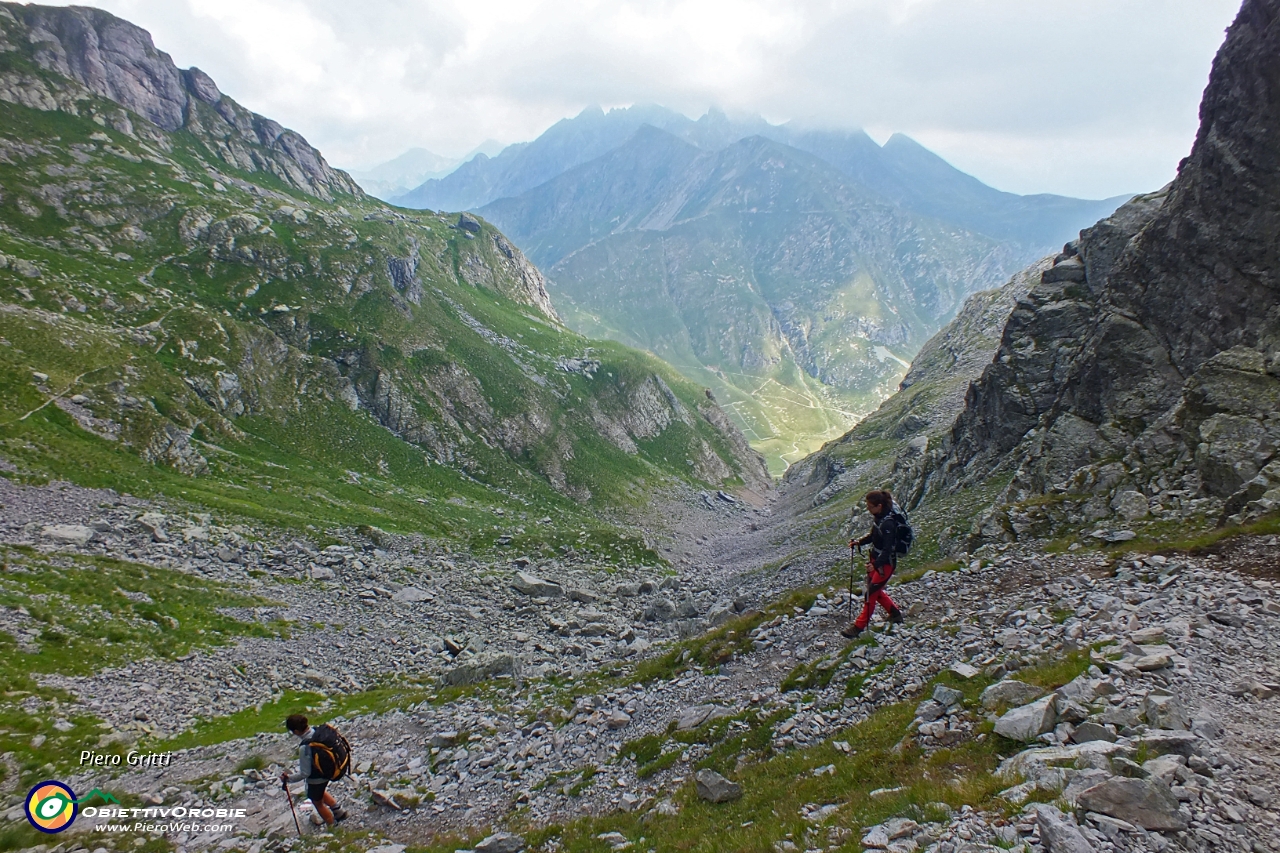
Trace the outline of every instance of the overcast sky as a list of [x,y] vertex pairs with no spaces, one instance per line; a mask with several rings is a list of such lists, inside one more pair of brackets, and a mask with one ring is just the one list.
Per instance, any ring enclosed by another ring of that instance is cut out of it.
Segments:
[[559,0],[78,0],[107,9],[146,28],[181,67],[199,66],[240,103],[304,134],[337,167],[366,168],[418,145],[446,155],[459,155],[490,138],[506,143],[534,138],[551,124],[594,103],[606,108],[653,101],[697,117],[710,106],[824,127],[864,127],[881,142],[892,132],[904,132],[1000,190],[1098,197],[1154,189],[1169,180],[1194,139],[1198,106],[1212,60],[1240,0]]

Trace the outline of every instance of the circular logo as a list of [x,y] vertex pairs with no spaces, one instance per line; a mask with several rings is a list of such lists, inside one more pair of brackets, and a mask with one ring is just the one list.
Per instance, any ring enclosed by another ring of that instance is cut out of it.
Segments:
[[58,833],[70,826],[78,813],[74,792],[66,785],[53,779],[38,784],[30,790],[25,802],[25,813],[32,826],[45,833]]

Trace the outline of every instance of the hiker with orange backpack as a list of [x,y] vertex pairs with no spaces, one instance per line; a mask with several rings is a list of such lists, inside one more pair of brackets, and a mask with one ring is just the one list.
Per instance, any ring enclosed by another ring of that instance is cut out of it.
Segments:
[[349,816],[345,810],[337,806],[335,799],[326,789],[329,782],[341,779],[349,768],[351,751],[346,739],[334,728],[328,724],[312,727],[304,715],[294,713],[285,720],[288,731],[300,739],[298,770],[292,774],[282,773],[280,778],[287,792],[290,783],[306,780],[308,797],[327,826],[331,827]]
[[900,610],[884,590],[896,567],[898,555],[907,553],[915,537],[905,513],[897,506],[889,491],[869,491],[865,497],[866,508],[872,516],[872,530],[860,539],[849,539],[852,558],[852,549],[870,545],[871,549],[867,569],[865,603],[858,617],[840,632],[846,638],[857,638],[867,627],[877,605],[884,607],[892,624],[900,624],[904,621]]

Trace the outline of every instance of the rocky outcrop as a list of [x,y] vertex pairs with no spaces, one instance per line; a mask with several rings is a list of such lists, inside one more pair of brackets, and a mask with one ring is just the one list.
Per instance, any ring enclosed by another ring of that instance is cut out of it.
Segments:
[[[21,62],[0,73],[0,99],[43,110],[58,109],[76,114],[88,106],[76,104],[92,95],[108,100],[167,133],[187,129],[230,166],[249,172],[268,172],[296,189],[330,200],[336,194],[363,195],[351,177],[329,166],[319,152],[300,135],[245,109],[221,93],[211,77],[196,68],[179,71],[168,54],[155,48],[149,32],[101,10],[84,7],[54,7],[5,3],[0,4],[0,34],[11,49],[30,62],[31,72],[23,72]],[[132,135],[135,126],[126,114],[111,118],[115,129]],[[84,90],[68,89],[71,80]]]
[[[1091,494],[1092,502],[1079,508],[1087,519],[1117,514],[1170,516],[1170,507],[1205,499],[1225,501],[1234,520],[1276,505],[1280,482],[1268,473],[1280,446],[1280,303],[1273,237],[1280,225],[1280,162],[1274,142],[1280,120],[1280,5],[1272,0],[1246,0],[1215,61],[1201,107],[1201,126],[1193,149],[1173,183],[1161,193],[1135,199],[1114,216],[1083,232],[1011,314],[995,359],[968,391],[965,408],[945,444],[920,466],[912,480],[912,501],[1007,476],[1010,484],[997,500],[995,516],[980,518],[971,533],[978,538],[1017,538],[1024,531],[998,507],[1042,494]],[[1150,504],[1137,507],[1133,494]]]

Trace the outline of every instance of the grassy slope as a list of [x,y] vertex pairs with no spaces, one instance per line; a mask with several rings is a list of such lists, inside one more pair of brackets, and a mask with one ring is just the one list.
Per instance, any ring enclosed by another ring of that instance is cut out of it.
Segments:
[[[610,415],[625,413],[626,389],[657,373],[692,411],[702,392],[652,357],[567,333],[534,309],[510,298],[506,280],[475,288],[462,279],[479,265],[500,269],[493,234],[487,227],[473,240],[442,217],[399,218],[381,203],[347,197],[332,205],[292,193],[269,175],[235,173],[185,131],[171,135],[169,153],[81,117],[0,103],[9,156],[0,161],[0,251],[12,261],[0,273],[0,452],[32,479],[54,477],[146,495],[162,494],[288,526],[362,524],[484,542],[494,508],[514,505],[573,527],[601,528],[596,510],[631,503],[673,478],[693,479],[685,460],[704,442],[733,464],[725,439],[698,417],[627,455],[604,440],[591,420],[591,403]],[[361,359],[349,375],[357,383],[383,371],[399,378],[420,421],[446,433],[445,412],[456,415],[457,458],[438,465],[441,454],[397,438],[364,409],[353,411],[337,397],[337,374],[318,358],[345,355]],[[218,220],[249,212],[259,225],[216,248],[179,239],[182,217],[199,209]],[[410,306],[391,287],[385,259],[408,256],[416,243],[425,293],[420,305]],[[246,414],[230,417],[193,388],[216,386],[218,373],[236,371],[250,400]],[[167,425],[186,431],[209,469],[190,477],[160,451]],[[116,441],[93,434],[48,399],[86,395],[87,413],[120,426]],[[529,416],[551,421],[546,431],[507,449],[483,437]],[[437,377],[456,364],[474,377],[470,412],[437,388]],[[587,355],[602,362],[594,377],[556,370],[556,360]],[[207,164],[247,182],[215,191]],[[121,235],[125,217],[148,235],[139,243]],[[43,275],[29,278],[18,270],[17,259],[33,262]],[[547,481],[548,467],[564,471],[560,492]],[[12,52],[0,61],[36,73]],[[305,222],[290,216],[289,207],[306,210]],[[59,192],[63,212],[45,200]],[[104,114],[115,106],[90,100]]]

